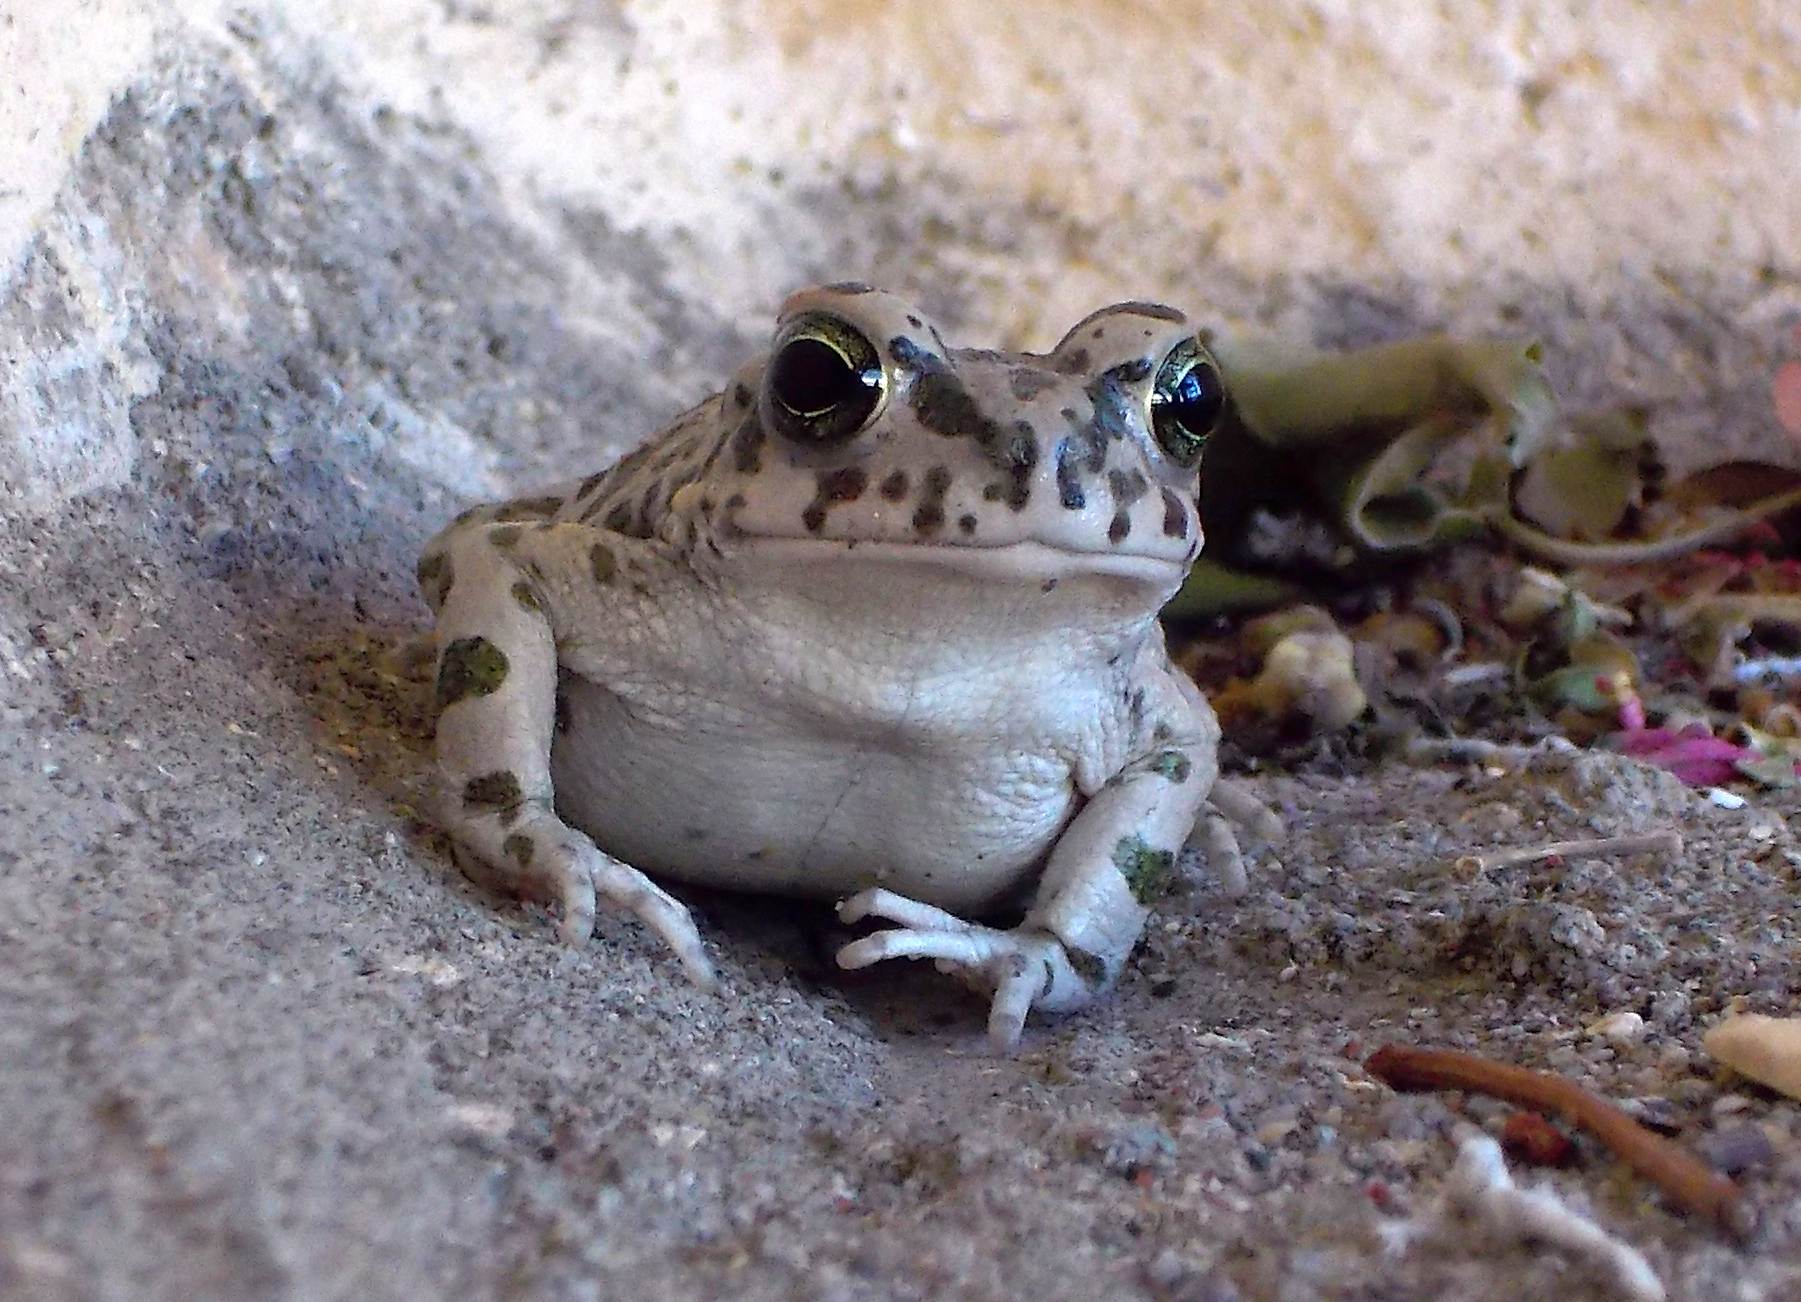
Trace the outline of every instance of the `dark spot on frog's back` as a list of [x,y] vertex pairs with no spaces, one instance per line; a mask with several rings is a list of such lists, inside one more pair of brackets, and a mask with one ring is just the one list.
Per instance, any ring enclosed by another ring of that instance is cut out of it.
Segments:
[[754,474],[760,469],[762,448],[766,437],[756,413],[753,409],[746,416],[733,436],[734,467],[740,474]]
[[896,335],[888,341],[888,351],[897,365],[920,374],[927,374],[948,370],[945,360],[906,335]]
[[1188,512],[1181,500],[1171,489],[1165,488],[1160,491],[1164,508],[1163,531],[1166,537],[1181,538],[1188,536]]
[[959,517],[958,524],[959,530],[966,536],[971,536],[975,533],[978,526],[978,517],[972,513],[966,513]]
[[1010,509],[1020,512],[1028,504],[1031,492],[1031,480],[1039,459],[1039,448],[1036,430],[1028,420],[1020,419],[1015,422],[1012,433],[998,450],[995,459],[1007,469],[1010,478],[1005,498]]
[[952,481],[952,474],[946,467],[938,466],[929,470],[924,478],[922,501],[913,518],[914,527],[917,532],[928,535],[937,532],[945,523],[944,501]]
[[739,382],[734,385],[732,392],[733,401],[738,407],[747,408],[751,405],[753,395],[746,384]]
[[1081,474],[1077,464],[1079,455],[1072,447],[1069,439],[1058,442],[1056,453],[1056,476],[1061,504],[1065,509],[1078,510],[1085,508],[1086,501]]
[[1133,412],[1136,405],[1125,386],[1136,381],[1132,379],[1134,363],[1128,363],[1108,370],[1084,387],[1093,407],[1092,426],[1098,435],[1110,440],[1119,440],[1128,436],[1132,429]]
[[1075,375],[1085,373],[1090,367],[1090,355],[1085,348],[1078,347],[1058,357],[1055,368],[1064,375]]
[[1144,358],[1137,358],[1111,368],[1104,374],[1119,383],[1137,383],[1148,377],[1152,369],[1151,361]]
[[437,674],[435,695],[438,707],[442,709],[466,699],[491,695],[505,683],[509,668],[507,657],[497,646],[479,635],[454,640],[444,647]]
[[874,286],[860,281],[849,280],[829,283],[823,287],[827,292],[850,296],[857,296],[874,292]]
[[898,502],[906,497],[908,489],[908,477],[905,471],[896,469],[884,478],[879,488],[880,496],[891,502]]
[[867,486],[867,474],[861,466],[850,466],[819,473],[816,478],[816,496],[803,513],[803,522],[808,530],[816,533],[822,530],[831,506],[838,503],[854,502],[861,497]]
[[1117,511],[1111,519],[1108,530],[1108,537],[1110,542],[1116,544],[1124,541],[1130,534],[1131,522],[1128,513],[1123,509]]
[[930,371],[920,375],[914,382],[909,401],[921,426],[944,437],[972,437],[991,450],[1001,437],[1000,425],[983,412],[959,379],[948,371]]
[[1014,399],[1023,402],[1029,402],[1057,383],[1057,377],[1049,372],[1033,367],[1017,367],[1009,372],[1009,385]]
[[1135,469],[1128,471],[1115,469],[1108,472],[1109,490],[1116,504],[1121,507],[1129,506],[1143,496],[1148,487],[1148,482],[1142,472]]

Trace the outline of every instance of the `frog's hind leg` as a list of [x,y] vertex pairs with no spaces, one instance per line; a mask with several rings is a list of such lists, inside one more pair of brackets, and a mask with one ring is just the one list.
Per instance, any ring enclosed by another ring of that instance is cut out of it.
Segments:
[[437,542],[421,564],[421,583],[437,611],[436,742],[440,823],[454,840],[459,864],[472,879],[499,891],[549,901],[562,909],[561,935],[569,944],[583,944],[591,934],[598,899],[629,911],[671,945],[696,983],[710,986],[714,977],[689,911],[637,870],[605,853],[555,813],[549,759],[555,708],[557,650],[551,628],[533,579],[514,559],[520,533],[517,525],[476,526]]
[[[1169,690],[1189,693],[1192,732],[1161,736],[1095,791],[1053,847],[1022,925],[1005,931],[972,924],[932,906],[880,889],[866,890],[840,904],[839,915],[848,922],[876,916],[896,925],[846,945],[836,957],[841,967],[856,968],[893,958],[927,958],[991,995],[988,1031],[997,1048],[1016,1045],[1030,1010],[1063,1011],[1083,1006],[1114,983],[1143,931],[1152,905],[1172,883],[1176,858],[1214,784],[1217,731],[1211,714],[1190,685],[1183,687],[1171,673]],[[1224,803],[1241,808],[1235,793]]]

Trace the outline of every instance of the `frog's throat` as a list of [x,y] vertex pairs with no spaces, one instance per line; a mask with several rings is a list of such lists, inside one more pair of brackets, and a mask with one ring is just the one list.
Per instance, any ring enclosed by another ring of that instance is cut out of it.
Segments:
[[995,546],[757,537],[745,536],[737,541],[745,554],[765,563],[811,566],[837,557],[837,563],[928,567],[996,582],[1041,582],[1081,577],[1105,577],[1174,590],[1186,575],[1187,562],[1139,554],[1065,550],[1032,540]]

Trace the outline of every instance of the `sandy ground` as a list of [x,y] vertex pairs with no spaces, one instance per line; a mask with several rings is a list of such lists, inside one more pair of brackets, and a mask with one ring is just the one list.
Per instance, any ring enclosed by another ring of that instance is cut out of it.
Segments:
[[[79,132],[67,175],[34,219],[0,306],[0,467],[9,490],[0,528],[0,1182],[0,1295],[25,1298],[810,1297],[1498,1298],[1607,1295],[1582,1263],[1460,1232],[1391,1252],[1382,1231],[1433,1203],[1462,1125],[1498,1125],[1498,1109],[1390,1094],[1363,1075],[1359,1057],[1385,1040],[1454,1045],[1568,1073],[1675,1125],[1682,1141],[1737,1166],[1765,1224],[1743,1250],[1672,1214],[1595,1147],[1547,1181],[1645,1254],[1676,1297],[1801,1298],[1801,1110],[1716,1072],[1699,1039],[1726,1006],[1792,1011],[1801,933],[1793,796],[1721,811],[1663,776],[1595,757],[1558,771],[1374,768],[1319,759],[1250,776],[1290,829],[1238,900],[1204,880],[1160,918],[1114,999],[1084,1016],[1032,1027],[1017,1057],[990,1056],[974,1001],[927,970],[837,974],[825,914],[789,904],[690,893],[724,978],[718,994],[695,994],[636,926],[607,917],[586,949],[557,946],[543,916],[469,887],[417,812],[429,689],[407,649],[426,624],[410,575],[418,543],[471,498],[602,464],[725,373],[755,329],[743,301],[807,279],[884,269],[978,335],[1006,316],[969,270],[1094,251],[1094,231],[1059,208],[986,207],[952,180],[793,194],[740,227],[801,252],[719,265],[597,200],[524,202],[487,141],[427,105],[386,103],[280,24],[241,16],[224,35],[170,43]],[[1677,428],[1706,414],[1753,442],[1767,351],[1797,292],[1792,249],[1775,240],[1769,256],[1571,287],[1556,275],[1281,278],[1248,254],[1149,274],[1150,290],[1345,343],[1473,319],[1542,329],[1568,391],[1659,400]],[[1666,828],[1684,833],[1681,858],[1459,874],[1456,856],[1495,845]],[[1106,299],[1130,266],[1075,256],[1077,289]],[[1643,1037],[1618,1045],[1583,1029],[1620,1009],[1644,1015]]]

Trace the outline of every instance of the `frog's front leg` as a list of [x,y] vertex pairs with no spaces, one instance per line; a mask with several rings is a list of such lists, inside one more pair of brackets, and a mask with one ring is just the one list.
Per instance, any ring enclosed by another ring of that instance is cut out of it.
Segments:
[[597,533],[577,524],[534,529],[523,543],[521,525],[474,525],[448,534],[432,547],[421,564],[421,580],[438,611],[437,725],[436,746],[441,824],[453,839],[459,864],[470,877],[493,889],[551,902],[562,910],[561,936],[568,944],[583,944],[591,934],[598,898],[633,913],[675,950],[692,979],[706,987],[715,979],[689,912],[641,872],[601,851],[586,835],[565,823],[555,812],[549,764],[557,679],[557,649],[532,553],[559,560],[556,533]]
[[839,905],[839,917],[850,922],[874,916],[899,925],[845,945],[836,958],[843,968],[858,968],[891,958],[928,958],[993,994],[989,1022],[990,1038],[1002,1049],[1014,1046],[1032,1007],[1055,1011],[1078,1008],[1112,985],[1144,929],[1151,903],[1170,885],[1176,860],[1213,782],[1216,732],[1201,731],[1190,737],[1166,739],[1131,763],[1090,799],[1054,846],[1033,903],[1019,927],[1005,931],[969,923],[934,907],[879,888],[862,892]]

